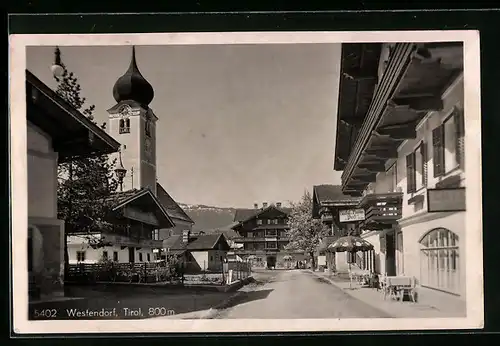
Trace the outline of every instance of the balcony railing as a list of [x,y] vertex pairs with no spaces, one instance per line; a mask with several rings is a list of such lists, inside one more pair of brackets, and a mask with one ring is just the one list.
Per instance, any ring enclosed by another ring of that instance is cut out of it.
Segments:
[[393,192],[395,193],[375,194],[366,194],[359,206],[365,209],[365,219],[363,223],[363,226],[368,229],[374,229],[383,228],[388,224],[396,223],[402,216],[402,204],[403,192]]

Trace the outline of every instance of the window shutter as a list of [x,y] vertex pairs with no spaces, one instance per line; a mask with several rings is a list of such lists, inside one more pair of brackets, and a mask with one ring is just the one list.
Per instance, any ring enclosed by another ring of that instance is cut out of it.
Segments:
[[406,156],[406,165],[407,185],[407,191],[408,193],[416,191],[415,190],[415,167],[414,162],[415,164],[415,158],[414,153],[413,153]]
[[433,159],[434,173],[434,177],[442,176],[444,172],[444,146],[443,139],[444,129],[444,125],[440,125],[432,131],[433,145]]
[[422,183],[423,187],[426,187],[428,178],[427,177],[427,159],[428,161],[427,154],[427,143],[422,141],[420,149],[422,161]]
[[461,169],[464,169],[464,139],[465,135],[464,118],[463,110],[462,110],[457,107],[455,107],[453,117],[454,115],[454,119],[456,131],[456,159],[458,164]]

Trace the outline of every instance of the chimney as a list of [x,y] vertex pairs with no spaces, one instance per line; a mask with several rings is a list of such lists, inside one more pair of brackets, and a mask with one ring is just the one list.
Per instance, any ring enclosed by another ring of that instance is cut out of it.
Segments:
[[263,202],[262,205],[263,208],[267,208],[268,204],[267,202]]
[[254,203],[254,209],[258,209],[258,204],[256,203]]
[[188,243],[189,241],[190,235],[190,231],[188,230],[183,230],[182,235],[182,239],[183,243]]
[[282,204],[281,202],[276,202],[276,206],[277,208],[281,208]]

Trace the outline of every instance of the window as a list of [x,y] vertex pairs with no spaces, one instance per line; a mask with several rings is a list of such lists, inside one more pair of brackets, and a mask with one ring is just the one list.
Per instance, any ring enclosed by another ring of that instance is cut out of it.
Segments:
[[118,262],[118,253],[119,252],[115,251],[113,253],[113,260],[114,262]]
[[395,192],[397,189],[397,166],[395,162],[386,172],[386,176],[388,176],[390,180],[389,183],[389,191],[387,192]]
[[277,225],[278,223],[278,219],[272,219],[271,221],[270,219],[270,224]]
[[220,256],[220,260],[222,263],[223,259],[223,256]]
[[85,251],[78,251],[76,252],[77,256],[77,262],[84,262],[85,260]]
[[438,228],[430,231],[420,240],[421,250],[420,280],[422,285],[447,291],[454,293],[460,293],[459,283],[460,275],[459,264],[459,239],[456,234],[444,228]]
[[452,115],[443,123],[444,127],[444,165],[445,173],[455,169],[458,165],[456,147],[456,143],[457,139],[455,119]]
[[277,249],[277,243],[276,241],[272,241],[270,242],[266,242],[266,248],[269,249]]
[[152,119],[148,118],[145,123],[145,133],[146,137],[151,137],[151,120]]
[[143,254],[141,253],[137,254],[139,255],[139,262],[142,262],[143,260]]
[[464,119],[462,110],[456,107],[447,119],[439,126],[433,130],[433,151],[434,173],[434,177],[439,177],[458,167],[463,169],[464,161]]
[[262,219],[257,219],[257,225],[262,225],[263,221],[262,223]]
[[119,124],[119,133],[122,134],[126,133],[130,133],[130,119],[128,118],[124,118],[126,119],[120,119]]
[[213,261],[213,256],[210,256],[210,261]]
[[103,251],[102,256],[103,260],[108,260],[108,251]]
[[151,258],[149,253],[147,253],[147,261],[150,262]]
[[426,143],[422,141],[415,150],[410,154],[406,156],[407,180],[407,192],[410,193],[415,192],[427,185],[427,166]]
[[156,229],[152,231],[152,240],[159,240],[159,231],[160,230]]
[[277,236],[277,230],[266,230],[265,232],[265,236]]

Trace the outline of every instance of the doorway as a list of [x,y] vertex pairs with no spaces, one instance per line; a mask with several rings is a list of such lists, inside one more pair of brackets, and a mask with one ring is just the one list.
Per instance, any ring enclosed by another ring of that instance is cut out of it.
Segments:
[[390,231],[392,232],[386,234],[386,272],[388,276],[396,276],[396,252],[395,239],[395,235],[394,231]]
[[129,263],[135,263],[135,247],[130,247],[128,248],[129,250]]
[[276,256],[267,256],[267,260],[266,258],[267,263],[267,267],[268,269],[275,268],[276,266]]

